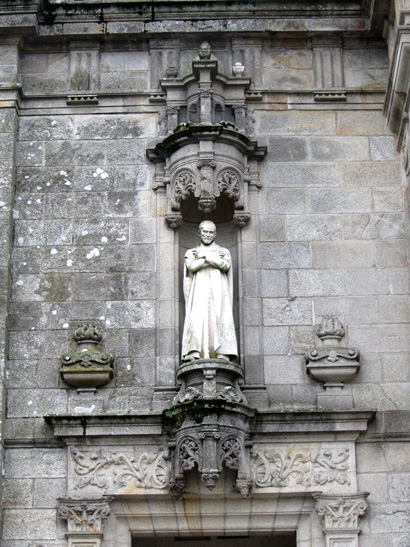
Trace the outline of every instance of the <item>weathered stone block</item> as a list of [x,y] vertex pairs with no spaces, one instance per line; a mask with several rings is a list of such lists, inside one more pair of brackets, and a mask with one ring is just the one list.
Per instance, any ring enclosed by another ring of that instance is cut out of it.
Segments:
[[261,216],[260,221],[260,241],[285,241],[285,216],[281,215],[277,215],[275,216]]
[[8,395],[8,415],[11,417],[28,417],[43,416],[47,414],[63,413],[67,411],[67,396],[64,390],[53,389],[39,389],[35,391],[32,389],[16,389],[10,391]]
[[286,218],[286,233],[288,241],[302,241],[325,240],[329,240],[342,239],[342,217],[339,215],[288,215]]
[[38,301],[42,300],[41,292],[40,287],[40,279],[38,275],[30,274],[21,274],[13,278],[13,290],[12,299],[15,301],[25,302],[30,301]]
[[135,92],[136,90],[144,92],[148,87],[148,72],[142,72],[137,70],[124,72],[115,71],[109,72],[100,72],[100,89],[104,91],[123,92],[126,90]]
[[74,125],[73,118],[70,116],[22,116],[19,121],[19,141],[37,141],[60,140],[69,139],[73,138],[74,130]]
[[43,449],[33,448],[31,449],[14,449],[5,452],[5,462],[6,478],[11,479],[38,478],[64,478],[66,473],[66,448]]
[[344,222],[344,235],[345,239],[405,239],[406,225],[404,214],[391,214],[385,213],[372,215],[360,214],[346,216]]
[[362,111],[339,111],[337,114],[337,134],[342,135],[390,135],[390,132],[385,121],[385,119],[380,110],[367,110]]
[[397,474],[390,474],[387,479],[389,499],[394,502],[410,502],[410,473],[399,473]]
[[101,64],[100,68],[102,72],[123,71],[148,70],[149,66],[149,58],[148,51],[109,51],[101,53]]
[[302,384],[306,382],[306,374],[303,359],[296,355],[275,355],[273,356],[265,356],[264,361],[264,366],[265,380],[266,384],[271,384],[275,385],[284,383],[289,384]]
[[82,116],[77,119],[76,124],[75,138],[88,140],[101,139],[134,139],[142,136],[147,137],[154,137],[156,132],[155,122],[156,118],[154,114],[106,115],[97,116]]
[[44,200],[44,198],[41,194],[47,193],[68,192],[72,191],[74,180],[74,168],[66,166],[62,169],[57,166],[55,167],[17,167],[16,182],[17,191],[21,193],[41,193],[38,197]]
[[139,191],[134,193],[126,192],[112,192],[107,195],[107,215],[115,217],[145,217],[150,216],[151,210],[151,196],[149,192]]
[[405,294],[409,293],[408,292],[409,276],[407,268],[393,268],[377,269],[365,268],[367,269],[346,270],[345,274],[346,278],[346,293],[350,295]]
[[383,503],[381,504],[374,504],[372,507],[372,516],[371,529],[373,533],[378,533],[389,532],[393,533],[402,532],[410,532],[410,503],[404,503],[396,504],[398,503],[387,504]]
[[138,273],[129,275],[128,280],[128,295],[131,300],[148,299],[155,299],[156,291],[156,277],[152,273],[148,272],[140,272]]
[[346,68],[344,72],[345,76],[345,83],[346,87],[357,88],[365,87],[370,86],[378,86],[382,85],[388,78],[388,67],[384,68],[368,68],[364,70],[361,68],[352,69]]
[[40,510],[8,509],[4,511],[3,524],[3,529],[4,539],[9,539],[18,540],[16,539],[29,540],[35,539],[42,540],[56,539],[56,517],[55,510]]
[[258,134],[277,135],[282,135],[287,136],[294,135],[298,136],[305,135],[335,135],[335,114],[332,112],[309,112],[297,111],[282,113],[284,112],[269,112],[263,111],[257,116],[255,132]]
[[280,48],[272,48],[264,51],[263,58],[263,65],[265,69],[275,69],[279,68],[291,70],[310,69],[312,68],[312,52],[313,51],[299,48],[290,49]]
[[308,325],[312,323],[312,314],[311,299],[305,298],[297,298],[293,297],[288,299],[283,298],[269,299],[265,299],[263,302],[263,322],[265,326],[278,325]]
[[289,213],[294,214],[306,212],[306,194],[304,190],[298,189],[266,189],[261,197],[259,204],[260,212],[268,215]]
[[305,243],[291,243],[261,243],[260,246],[260,254],[259,254],[260,266],[265,269],[299,268],[307,268],[311,265],[309,244]]
[[320,297],[314,299],[315,312],[318,318],[327,315],[333,315],[338,317],[343,324],[379,323],[378,300],[374,297],[350,297],[343,295],[340,297]]
[[80,245],[112,244],[122,245],[124,244],[128,244],[129,232],[129,219],[105,219],[88,219],[75,222],[73,226],[73,243]]
[[67,333],[63,330],[55,330],[51,338],[48,333],[42,332],[38,332],[14,331],[10,333],[10,337],[9,346],[10,344],[9,355],[9,359],[22,359],[20,360],[43,358],[54,358],[59,357],[67,342]]
[[263,351],[264,355],[285,355],[289,353],[290,346],[289,335],[289,329],[286,327],[263,327]]
[[389,241],[376,241],[376,264],[380,267],[403,267],[407,265],[407,242],[404,240],[393,240]]
[[246,298],[243,303],[244,317],[244,326],[255,326],[261,324],[261,300],[258,298]]
[[137,300],[139,301],[117,302],[106,302],[106,326],[112,328],[139,328],[143,329],[155,327],[155,301]]
[[65,478],[57,479],[52,479],[45,477],[43,478],[38,478],[34,480],[34,487],[33,506],[39,509],[56,508],[59,506],[57,499],[66,495],[66,489],[67,487]]
[[407,365],[410,361],[410,352],[391,352],[393,353],[382,354],[382,361],[383,377],[386,382],[394,382],[398,380],[405,382],[410,382],[410,367]]
[[15,247],[13,251],[14,259],[13,267],[13,271],[14,275],[23,274],[27,274],[38,273],[40,270],[40,249],[35,248],[31,247],[27,248],[23,248]]
[[393,136],[375,136],[370,138],[370,159],[374,161],[381,161],[396,160],[396,151],[395,140]]
[[[132,218],[130,221],[130,242],[135,244],[148,243],[154,243],[156,239],[156,224],[155,220],[147,218],[148,219]],[[160,241],[163,241],[162,237]]]
[[12,480],[4,480],[3,484],[2,499],[2,506],[5,508],[25,508],[32,507],[33,501],[33,479],[14,479]]
[[354,161],[369,160],[369,142],[367,137],[348,137],[338,136],[336,137],[312,137],[310,140],[310,147],[312,159],[318,161],[338,161],[342,160],[349,161]]
[[289,292],[290,296],[313,296],[336,295],[342,295],[344,292],[344,272],[336,270],[316,270],[311,269],[307,270],[293,270],[289,272]]
[[375,212],[390,212],[394,213],[403,210],[403,205],[402,188],[374,188],[373,190],[374,208]]
[[6,373],[6,377],[10,386],[13,386],[13,389],[32,389],[39,386],[38,382],[37,373],[38,361],[29,360],[25,361],[19,360],[12,360],[14,361],[9,361]]
[[373,325],[361,328],[357,326],[353,327],[349,330],[349,343],[354,347],[360,348],[362,352],[368,351],[373,352],[408,351],[410,346],[409,338],[410,330],[410,325],[402,324],[386,325],[377,326]]
[[315,336],[315,328],[312,324],[312,326],[292,326],[290,329],[290,333],[291,349],[293,353],[300,355],[304,355],[308,351],[313,348],[317,340]]
[[344,163],[340,164],[340,181],[342,186],[354,186],[369,187],[380,186],[382,187],[401,184],[400,162],[385,162],[366,162]]
[[261,270],[261,297],[279,297],[288,295],[288,281],[286,271],[282,270]]
[[39,166],[43,165],[44,147],[43,142],[35,142],[31,141],[29,142],[25,142],[17,143],[16,150],[16,163],[20,166]]
[[107,274],[98,273],[88,274],[74,273],[71,281],[72,293],[72,298],[78,300],[98,300],[102,301],[125,300],[128,292],[126,279],[124,275],[119,273]]
[[42,199],[38,197],[38,194],[30,195],[26,194],[23,197],[18,195],[14,203],[13,216],[14,219],[40,219],[42,216],[43,208]]
[[384,295],[386,296],[379,296],[380,316],[381,321],[385,323],[401,323],[410,322],[410,297],[406,295]]
[[[269,187],[298,187],[302,188],[323,187],[332,187],[338,185],[338,171],[336,163],[329,163],[285,162],[279,163],[263,162],[262,169],[264,186]],[[297,213],[303,211],[293,211]]]
[[317,214],[318,213],[363,212],[371,212],[373,206],[372,201],[372,197],[370,189],[364,188],[353,189],[341,188],[333,189],[313,189],[309,191],[310,201],[310,212]]
[[107,146],[106,157],[108,165],[116,164],[138,165],[145,163],[145,148],[143,140],[125,140],[107,141]]
[[[99,165],[104,166],[105,162],[105,153],[106,141],[101,142],[81,141],[83,142],[63,141],[52,141],[45,144],[45,159],[46,165],[50,166],[54,165],[59,166],[86,165]],[[26,163],[19,162],[20,165],[32,165],[26,162]],[[41,165],[38,162],[33,165]]]
[[362,241],[336,241],[332,242],[322,241],[315,241],[311,243],[312,251],[312,263],[315,268],[323,268],[342,267],[346,268],[363,267],[369,267],[374,266],[375,262],[374,242]]
[[286,162],[303,161],[307,160],[307,138],[289,137],[270,137],[268,140],[268,151],[266,161],[271,162]]

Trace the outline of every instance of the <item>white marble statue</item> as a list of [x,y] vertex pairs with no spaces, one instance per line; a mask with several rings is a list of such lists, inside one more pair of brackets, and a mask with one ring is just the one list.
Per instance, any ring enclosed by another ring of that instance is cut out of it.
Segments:
[[195,359],[218,359],[232,360],[236,358],[238,354],[232,307],[233,297],[233,291],[231,258],[229,250],[215,243],[216,227],[212,221],[203,221],[199,227],[199,231],[201,243],[198,247],[188,250],[185,255],[184,268],[185,321],[182,342],[182,361],[188,361]]

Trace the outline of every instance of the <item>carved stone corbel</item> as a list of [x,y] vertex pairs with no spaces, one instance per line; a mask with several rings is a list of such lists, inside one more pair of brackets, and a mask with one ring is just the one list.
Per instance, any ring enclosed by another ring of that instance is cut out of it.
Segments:
[[99,499],[87,499],[83,500],[59,498],[60,505],[58,512],[61,519],[67,521],[67,529],[68,547],[82,547],[86,545],[90,547],[100,547],[101,539],[103,539],[103,530],[104,522],[110,515],[110,504],[112,498],[107,497]]
[[365,492],[347,496],[335,495],[315,494],[316,504],[316,510],[323,523],[323,530],[326,540],[326,547],[336,547],[340,545],[348,547],[358,547],[358,537],[361,531],[359,527],[359,519],[366,513],[367,507],[366,499],[370,493]]

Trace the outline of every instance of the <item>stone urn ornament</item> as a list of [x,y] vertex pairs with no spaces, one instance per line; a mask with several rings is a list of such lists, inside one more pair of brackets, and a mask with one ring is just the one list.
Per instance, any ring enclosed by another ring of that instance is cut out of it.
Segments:
[[[305,354],[307,373],[312,380],[323,383],[323,388],[328,391],[328,395],[335,396],[340,396],[346,382],[350,382],[357,374],[360,368],[359,360],[360,356],[359,352],[355,349],[340,345],[340,340],[345,336],[345,328],[335,316],[328,315],[323,317],[322,321],[316,332],[317,337],[321,340],[322,344],[316,346]],[[336,405],[337,399],[333,399]]]
[[63,354],[61,358],[61,364],[60,373],[65,383],[80,390],[91,390],[95,391],[97,387],[107,384],[113,378],[113,364],[114,360],[113,355],[100,350],[100,346],[102,341],[102,335],[100,331],[94,324],[87,322],[80,325],[73,335],[73,340],[78,345],[78,350],[70,353]]

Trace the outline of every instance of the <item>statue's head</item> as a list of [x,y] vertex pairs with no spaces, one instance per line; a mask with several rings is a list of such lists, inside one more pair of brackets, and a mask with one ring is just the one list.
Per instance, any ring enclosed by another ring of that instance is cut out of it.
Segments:
[[206,41],[202,42],[199,48],[199,52],[198,52],[200,60],[201,59],[210,59],[211,55],[211,48],[210,44]]
[[199,225],[199,231],[201,242],[205,245],[209,245],[215,240],[216,234],[216,228],[215,224],[211,221],[204,221]]

